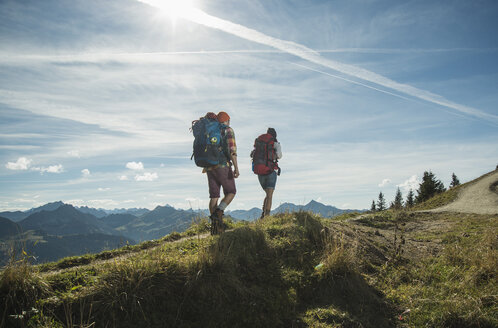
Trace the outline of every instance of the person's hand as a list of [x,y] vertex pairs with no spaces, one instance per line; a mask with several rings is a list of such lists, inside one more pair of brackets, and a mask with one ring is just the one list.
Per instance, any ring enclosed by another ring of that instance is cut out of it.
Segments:
[[234,171],[234,178],[238,178],[240,174],[239,175],[239,171],[237,167]]

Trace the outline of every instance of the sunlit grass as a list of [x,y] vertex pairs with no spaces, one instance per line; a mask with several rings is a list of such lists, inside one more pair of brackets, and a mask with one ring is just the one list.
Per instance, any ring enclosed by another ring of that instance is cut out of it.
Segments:
[[[219,236],[209,236],[209,221],[200,218],[184,233],[173,233],[161,239],[102,253],[70,258],[40,266],[30,266],[27,261],[10,264],[0,275],[0,304],[4,304],[1,327],[161,327],[168,326],[191,327],[391,327],[407,325],[411,327],[493,327],[497,325],[497,216],[482,216],[387,211],[381,213],[367,214],[357,221],[350,215],[339,220],[327,219],[304,212],[273,215],[253,223],[228,221],[230,230]],[[417,252],[416,244],[439,245],[436,252]],[[432,226],[430,233],[416,227]]]

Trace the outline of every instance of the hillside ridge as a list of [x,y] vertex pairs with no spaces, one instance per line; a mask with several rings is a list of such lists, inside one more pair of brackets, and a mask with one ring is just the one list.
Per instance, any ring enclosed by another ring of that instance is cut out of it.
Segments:
[[434,209],[428,210],[431,212],[452,212],[463,213],[486,214],[498,214],[498,194],[494,189],[498,183],[498,170],[495,170],[484,175],[461,186],[456,199],[450,203]]

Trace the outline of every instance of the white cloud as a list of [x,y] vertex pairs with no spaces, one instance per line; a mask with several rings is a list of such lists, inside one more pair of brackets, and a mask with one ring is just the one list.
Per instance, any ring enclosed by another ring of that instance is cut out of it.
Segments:
[[389,179],[385,179],[377,186],[382,187],[384,187],[391,183],[391,180]]
[[158,179],[158,177],[157,173],[152,173],[146,172],[142,175],[136,175],[135,178],[136,181],[153,181]]
[[41,174],[46,173],[54,173],[59,174],[63,172],[64,172],[63,166],[60,164],[56,164],[58,165],[52,165],[48,167],[34,167],[30,169],[34,171],[39,171]]
[[108,191],[112,189],[110,188],[100,188],[99,186],[98,191]]
[[90,172],[88,169],[84,169],[80,172],[82,173],[84,177],[86,177],[90,176],[91,173]]
[[56,165],[53,165],[46,168],[46,172],[51,173],[59,173],[63,172],[63,166],[60,164]]
[[417,175],[413,175],[403,183],[397,186],[404,189],[404,191],[408,192],[410,189],[415,191],[416,190],[418,189],[420,182],[420,180],[418,176]]
[[32,160],[25,157],[21,157],[15,162],[9,162],[5,165],[7,169],[14,170],[28,170],[29,166],[30,167]]
[[66,153],[68,154],[68,155],[72,157],[79,158],[80,158],[80,156],[79,151],[75,150],[73,150]]
[[141,162],[129,162],[126,164],[126,168],[133,170],[139,171],[144,169],[143,163]]
[[123,175],[119,177],[120,182],[121,181],[125,181],[129,180],[128,177],[129,176]]

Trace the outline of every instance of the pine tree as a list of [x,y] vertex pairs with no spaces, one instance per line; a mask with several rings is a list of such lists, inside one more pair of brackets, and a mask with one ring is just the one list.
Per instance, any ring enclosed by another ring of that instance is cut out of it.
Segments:
[[383,193],[381,192],[380,191],[378,198],[377,205],[377,209],[378,211],[382,211],[386,209],[386,205]]
[[398,186],[394,201],[392,204],[392,207],[395,209],[401,209],[403,206],[403,201],[402,194]]
[[405,207],[409,208],[413,206],[414,204],[414,193],[412,189],[410,189],[407,195],[407,197],[405,203]]
[[417,195],[415,200],[417,204],[425,201],[431,198],[437,194],[444,192],[446,190],[442,182],[436,179],[435,175],[430,171],[425,171],[422,181],[417,191]]
[[376,207],[375,200],[373,200],[372,203],[370,211],[372,212],[376,212]]
[[456,186],[460,185],[460,181],[459,180],[455,174],[454,172],[452,175],[452,180],[450,186],[450,188],[456,187]]

